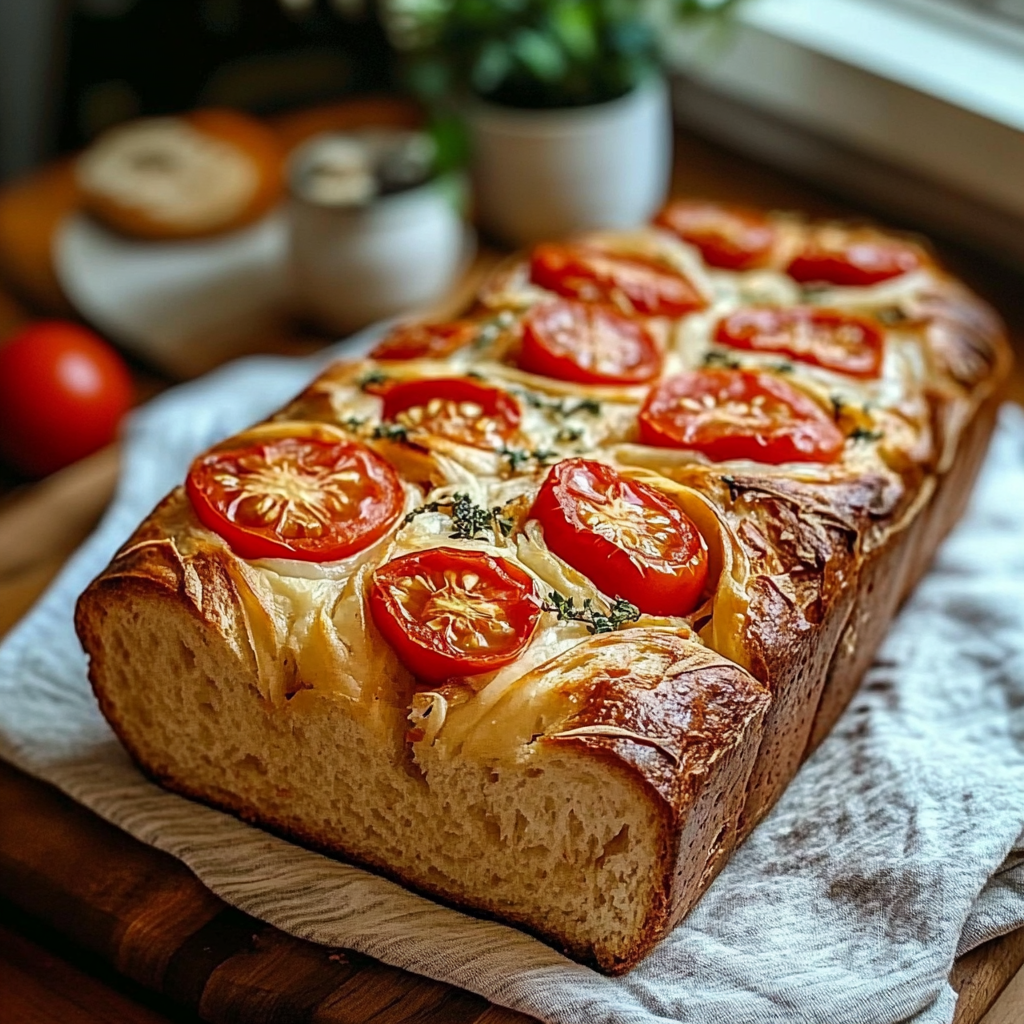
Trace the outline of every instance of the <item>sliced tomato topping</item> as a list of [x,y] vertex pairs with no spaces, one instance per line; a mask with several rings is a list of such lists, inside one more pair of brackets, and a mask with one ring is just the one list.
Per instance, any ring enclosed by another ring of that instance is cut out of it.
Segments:
[[404,504],[404,492],[395,470],[370,448],[353,441],[291,436],[204,454],[192,462],[185,489],[202,524],[222,537],[239,556],[249,559],[278,557],[320,562],[333,561],[355,553],[381,538],[396,520]]
[[718,322],[714,337],[715,342],[736,348],[758,352],[779,353],[801,361],[860,378],[877,378],[881,371],[884,336],[877,324],[866,318],[831,309],[810,306],[741,308]]
[[540,614],[531,576],[508,560],[478,551],[441,547],[404,555],[379,567],[372,576],[369,604],[374,623],[406,667],[425,682],[435,684],[453,676],[462,676],[494,671],[514,661],[529,642]]
[[841,233],[833,234],[824,231],[815,237],[793,258],[787,269],[789,276],[801,283],[820,282],[842,286],[870,286],[899,276],[917,269],[923,264],[920,251],[916,246],[898,239],[866,238]]
[[652,390],[639,416],[640,438],[647,445],[697,450],[715,462],[746,458],[771,465],[792,461],[833,462],[842,450],[844,437],[830,417],[807,395],[772,373],[727,369],[691,370],[665,380]]
[[430,377],[391,385],[384,393],[384,418],[406,428],[410,433],[430,434],[476,448],[500,449],[505,447],[518,428],[521,415],[519,404],[509,393],[463,377]]
[[558,379],[586,384],[630,384],[648,381],[658,374],[662,359],[652,335],[642,323],[607,306],[568,300],[556,300],[535,305],[524,317],[519,366],[526,371]]
[[644,483],[627,479],[604,463],[577,458],[560,461],[549,471],[530,512],[543,526],[546,544],[556,554],[590,579],[608,596],[625,598],[649,615],[687,615],[699,602],[707,576],[707,546],[695,525],[669,497]]
[[683,240],[699,249],[706,263],[714,267],[732,270],[743,270],[762,265],[770,254],[777,237],[776,229],[767,217],[758,211],[738,206],[696,200],[690,201],[681,200],[669,204],[655,218],[655,224],[672,232]]
[[451,322],[430,324],[410,324],[398,325],[384,337],[370,353],[370,358],[382,360],[406,360],[423,358],[436,359],[443,358],[464,347],[475,339],[479,332],[479,325],[466,319]]
[[530,279],[538,285],[565,297],[591,302],[611,303],[629,312],[642,315],[677,317],[705,308],[707,302],[690,280],[679,270],[655,260],[636,255],[622,255],[584,244],[551,244],[539,244],[533,251],[530,264]]

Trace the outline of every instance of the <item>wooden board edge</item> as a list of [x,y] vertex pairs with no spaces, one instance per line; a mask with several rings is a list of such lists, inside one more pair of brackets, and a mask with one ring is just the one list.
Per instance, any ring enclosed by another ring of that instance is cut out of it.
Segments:
[[319,1024],[402,1024],[406,1021],[449,1021],[453,1024],[530,1024],[533,1019],[497,1006],[467,991],[392,967],[364,955],[296,939],[229,906],[204,887],[180,861],[129,836],[47,784],[0,760],[0,897],[130,978],[213,1022],[315,1021]]
[[977,1024],[1024,965],[1024,927],[983,944],[956,960],[949,981],[958,994],[957,1006],[952,1024]]

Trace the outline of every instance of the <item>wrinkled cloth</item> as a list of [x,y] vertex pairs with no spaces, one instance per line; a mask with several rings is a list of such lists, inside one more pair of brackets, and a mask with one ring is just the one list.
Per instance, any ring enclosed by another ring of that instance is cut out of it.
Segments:
[[304,939],[355,949],[394,965],[473,990],[489,999],[551,1022],[698,1022],[708,1024],[949,1022],[956,1002],[947,978],[955,956],[1024,922],[1024,413],[1006,407],[970,510],[894,623],[860,691],[834,731],[803,768],[775,809],[737,853],[689,917],[635,971],[614,980],[579,965],[515,929],[447,909],[363,870],[321,856],[153,785],[135,769],[101,717],[86,680],[86,662],[71,625],[74,600],[154,503],[182,478],[191,456],[219,438],[264,416],[301,388],[317,369],[313,361],[250,359],[162,396],[136,414],[128,429],[120,491],[99,528],[0,649],[0,755],[52,783],[125,831],[183,860],[214,893],[242,910]]

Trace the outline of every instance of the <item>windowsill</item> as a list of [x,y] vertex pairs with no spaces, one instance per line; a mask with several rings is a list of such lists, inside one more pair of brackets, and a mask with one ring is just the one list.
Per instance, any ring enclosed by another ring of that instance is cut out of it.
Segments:
[[[909,215],[927,228],[946,230],[987,245],[1016,260],[1024,260],[1024,31],[956,8],[920,0],[753,0],[741,13],[726,45],[706,47],[695,58],[679,40],[675,64],[694,83],[681,97],[681,116],[695,127],[772,162],[871,198],[884,192],[884,205],[898,210],[902,191]],[[884,182],[886,166],[893,169],[892,182]],[[860,170],[850,155],[867,161]]]

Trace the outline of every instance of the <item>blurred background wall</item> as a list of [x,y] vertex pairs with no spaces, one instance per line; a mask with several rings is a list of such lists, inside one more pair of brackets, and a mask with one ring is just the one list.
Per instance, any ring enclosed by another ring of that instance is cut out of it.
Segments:
[[138,115],[176,112],[199,105],[232,106],[263,114],[389,87],[392,59],[373,7],[356,0],[209,0],[0,0],[0,181],[25,170],[56,153],[80,148],[108,126]]
[[[679,74],[674,104],[679,121],[736,149],[857,199],[913,225],[980,245],[1016,263],[1024,263],[1024,0],[745,0],[717,43],[676,46],[671,63]],[[379,22],[380,0],[0,0],[0,182],[55,154],[80,148],[105,127],[133,116],[221,103],[262,114],[387,88],[394,83],[394,62]]]

